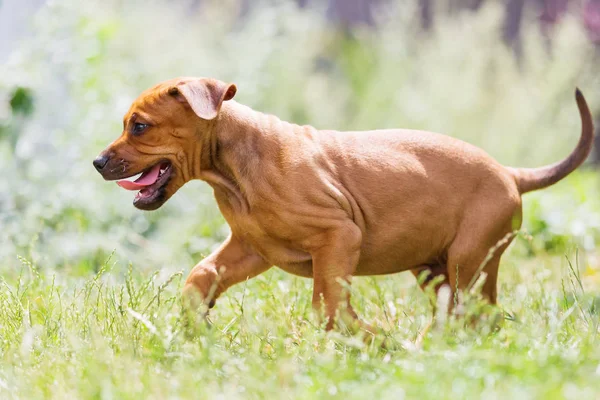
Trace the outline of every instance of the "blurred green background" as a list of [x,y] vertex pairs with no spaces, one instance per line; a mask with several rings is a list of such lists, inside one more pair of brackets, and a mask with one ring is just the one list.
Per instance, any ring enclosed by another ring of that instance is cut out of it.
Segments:
[[[214,203],[209,187],[201,182],[189,183],[159,211],[148,213],[133,208],[131,194],[100,178],[90,161],[121,132],[121,119],[133,99],[144,89],[161,80],[179,76],[210,76],[238,84],[237,101],[293,122],[343,130],[399,127],[430,130],[452,135],[480,146],[506,165],[537,166],[559,160],[574,147],[581,129],[573,94],[575,86],[581,87],[596,115],[600,115],[600,84],[598,62],[600,51],[600,3],[595,0],[504,0],[327,0],[273,0],[267,1],[231,0],[162,1],[156,0],[71,0],[33,1],[5,0],[0,3],[0,255],[0,273],[17,268],[19,254],[45,269],[61,268],[84,274],[99,268],[111,252],[123,266],[130,260],[139,269],[172,271],[190,268],[226,236],[228,230]],[[526,196],[524,225],[534,239],[517,245],[523,253],[581,247],[593,253],[599,235],[600,213],[596,168],[590,162],[585,173],[579,173],[550,190]]]

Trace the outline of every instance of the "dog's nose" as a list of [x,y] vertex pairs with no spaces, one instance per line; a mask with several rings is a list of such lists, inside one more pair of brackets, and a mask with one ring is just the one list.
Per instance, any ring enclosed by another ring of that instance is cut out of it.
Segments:
[[102,154],[100,155],[94,159],[93,164],[95,168],[99,171],[100,171],[105,167],[108,162],[109,158],[106,154]]

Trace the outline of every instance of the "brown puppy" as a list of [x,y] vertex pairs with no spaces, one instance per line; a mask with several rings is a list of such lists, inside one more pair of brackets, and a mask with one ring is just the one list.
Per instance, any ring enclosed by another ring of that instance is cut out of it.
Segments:
[[218,205],[231,229],[231,235],[217,250],[193,268],[187,280],[184,293],[199,293],[212,307],[216,298],[232,285],[262,273],[275,265],[290,273],[314,279],[313,305],[320,308],[323,303],[328,329],[332,327],[341,301],[351,317],[356,318],[343,287],[354,275],[378,275],[410,270],[416,275],[424,271],[448,284],[452,291],[465,288],[483,270],[487,275],[482,294],[493,304],[496,300],[496,283],[500,256],[511,240],[506,240],[482,267],[489,250],[521,224],[521,194],[552,185],[569,174],[585,160],[592,146],[593,122],[583,95],[577,89],[576,98],[582,121],[582,134],[576,149],[565,160],[547,167],[526,169],[504,167],[478,148],[454,138],[428,132],[405,130],[380,130],[360,132],[344,132],[317,130],[310,126],[298,126],[255,111],[232,100],[236,92],[234,85],[207,78],[180,78],[161,83],[145,92],[134,102],[124,119],[124,132],[93,163],[106,181],[123,179],[144,172],[136,182],[118,181],[126,189],[139,190],[133,205],[146,211],[158,208],[184,184],[193,179],[202,179],[213,187]]

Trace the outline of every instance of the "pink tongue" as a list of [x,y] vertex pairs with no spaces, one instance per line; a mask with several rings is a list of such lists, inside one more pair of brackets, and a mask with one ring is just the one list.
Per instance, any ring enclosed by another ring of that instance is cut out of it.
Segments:
[[127,190],[139,190],[144,188],[153,184],[157,181],[159,174],[161,166],[159,163],[150,170],[143,173],[139,178],[134,181],[124,180],[120,180],[116,182],[119,186]]

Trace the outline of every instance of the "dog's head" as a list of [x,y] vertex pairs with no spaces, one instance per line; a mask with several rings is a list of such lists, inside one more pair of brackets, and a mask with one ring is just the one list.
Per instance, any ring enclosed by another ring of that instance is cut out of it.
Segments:
[[[159,208],[182,186],[188,181],[195,178],[195,174],[198,170],[203,152],[207,150],[214,125],[223,102],[232,99],[236,92],[235,85],[212,79],[202,78],[180,78],[161,83],[143,93],[134,102],[124,117],[122,135],[112,143],[94,160],[93,164],[105,180],[117,180],[117,184],[125,189],[138,191],[132,204],[140,209],[151,210]],[[136,180],[127,179],[140,175]]]

